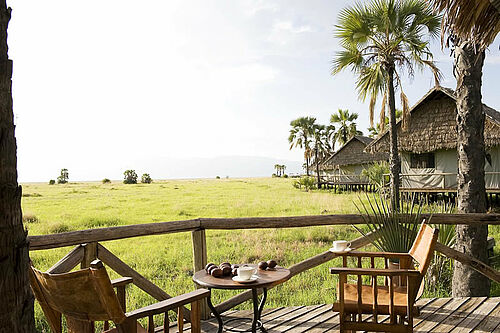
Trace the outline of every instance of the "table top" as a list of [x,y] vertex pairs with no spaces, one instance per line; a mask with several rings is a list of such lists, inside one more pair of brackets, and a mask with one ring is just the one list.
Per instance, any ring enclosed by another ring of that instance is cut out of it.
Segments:
[[[264,288],[269,288],[275,285],[282,283],[290,278],[290,270],[278,266],[271,270],[265,270],[257,269],[258,280],[250,283],[240,283],[233,281],[231,276],[216,278],[208,274],[205,270],[197,271],[193,277],[193,281],[199,285],[206,288],[227,289],[243,289]],[[255,264],[248,264],[248,266],[257,267]]]

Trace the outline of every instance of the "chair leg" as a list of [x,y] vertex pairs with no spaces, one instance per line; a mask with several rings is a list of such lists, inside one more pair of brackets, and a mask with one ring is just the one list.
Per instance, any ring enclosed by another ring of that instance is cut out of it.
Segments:
[[191,317],[190,315],[191,323],[191,332],[194,333],[201,333],[201,314],[200,303],[199,301],[195,301],[191,303]]
[[126,319],[123,323],[119,324],[116,326],[119,333],[137,333],[137,324],[138,326],[137,320],[133,319],[132,320],[128,319]]

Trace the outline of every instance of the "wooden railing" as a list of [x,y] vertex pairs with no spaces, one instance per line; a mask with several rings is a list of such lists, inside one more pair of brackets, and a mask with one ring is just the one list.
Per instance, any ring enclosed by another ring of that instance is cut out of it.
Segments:
[[[403,178],[417,178],[436,177],[441,177],[440,186],[439,188],[444,189],[448,189],[446,181],[446,176],[454,176],[455,181],[458,173],[440,172],[434,172],[432,173],[400,173],[400,183],[402,184]],[[382,181],[383,179],[383,187],[389,185],[388,180],[391,174],[383,174]],[[488,176],[500,175],[500,172],[489,171],[485,173],[485,178]],[[402,188],[405,187],[401,185]]]
[[[270,228],[292,228],[318,226],[364,224],[363,215],[351,215],[333,215],[282,217],[226,218],[202,218],[190,220],[133,225],[103,228],[84,230],[37,236],[28,236],[30,251],[49,249],[77,245],[69,253],[47,271],[53,273],[61,273],[69,271],[79,264],[82,268],[89,267],[91,261],[98,258],[121,276],[132,277],[135,285],[156,299],[161,300],[172,298],[169,294],[137,272],[98,242],[145,236],[184,232],[191,232],[194,271],[202,270],[207,263],[206,230],[224,230]],[[500,214],[433,214],[431,223],[438,224],[479,224],[500,225]],[[462,253],[442,244],[438,243],[435,249],[448,257],[459,261],[471,267],[492,280],[500,283],[500,273],[486,264],[466,254]],[[289,267],[292,276],[296,275],[338,257],[334,253],[326,251]],[[251,298],[251,291],[245,291],[215,306],[220,314]],[[360,248],[371,243],[379,235],[375,233],[360,237],[351,242],[351,248],[356,249]],[[202,308],[202,316],[208,319],[209,311],[206,303]],[[188,321],[190,313],[186,308],[183,314]]]

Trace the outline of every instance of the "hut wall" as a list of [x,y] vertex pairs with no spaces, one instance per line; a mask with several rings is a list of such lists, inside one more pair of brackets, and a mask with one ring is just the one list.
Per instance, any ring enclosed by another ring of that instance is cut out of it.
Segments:
[[[402,174],[427,174],[426,176],[402,177],[402,188],[456,188],[457,184],[456,174],[458,170],[458,158],[456,150],[452,149],[440,150],[434,151],[435,157],[435,168],[410,168],[410,153],[404,151],[401,155],[401,168]],[[500,145],[487,149],[487,153],[491,156],[491,165],[487,160],[485,163],[485,172],[500,172]],[[485,177],[486,189],[500,189],[500,174],[487,174]],[[453,173],[453,175],[435,175],[435,173]]]
[[340,175],[340,182],[355,183],[364,182],[368,180],[361,176],[362,171],[368,166],[365,164],[352,164],[350,165],[340,166],[337,174]]
[[[401,153],[401,168],[402,174],[408,174],[415,175],[424,174],[427,176],[402,176],[402,188],[454,188],[457,184],[456,178],[457,166],[457,151],[449,149],[451,150],[438,150],[433,152],[435,157],[435,168],[411,168],[410,159],[411,153],[405,152]],[[456,175],[437,175],[434,173],[453,173]]]

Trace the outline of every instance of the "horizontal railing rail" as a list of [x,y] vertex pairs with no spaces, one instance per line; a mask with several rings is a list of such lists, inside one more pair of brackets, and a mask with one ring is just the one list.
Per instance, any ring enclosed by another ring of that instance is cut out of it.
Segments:
[[[168,293],[147,279],[109,251],[99,242],[144,236],[158,235],[172,233],[191,232],[194,271],[202,270],[207,263],[206,230],[225,230],[271,228],[293,228],[336,225],[365,224],[364,215],[354,214],[348,215],[331,215],[280,217],[223,218],[201,218],[190,220],[142,224],[75,231],[56,234],[33,236],[28,237],[30,251],[56,248],[74,245],[77,246],[47,271],[53,273],[61,273],[69,271],[79,264],[83,267],[89,267],[91,261],[97,258],[101,259],[107,266],[122,276],[132,277],[135,285],[156,299],[163,300],[171,297]],[[500,225],[500,214],[433,214],[431,222],[435,224]],[[500,273],[493,268],[469,255],[462,253],[439,243],[435,246],[437,251],[474,269],[494,281],[500,283]],[[292,276],[296,275],[329,261],[339,256],[329,251],[325,251],[289,267]],[[251,298],[251,292],[245,291],[227,300],[216,306],[219,312],[224,312]],[[358,238],[351,242],[351,248],[357,249],[369,244],[378,237],[378,231]],[[202,318],[208,318],[209,310],[207,304],[202,304]],[[185,318],[189,319],[189,311],[185,309],[184,314]],[[429,214],[424,214],[422,218],[429,218]]]
[[[200,229],[215,230],[253,229],[264,228],[287,228],[338,225],[364,224],[365,220],[361,214],[347,214],[345,215],[325,215],[278,217],[219,218],[201,218],[189,220],[129,225],[72,231],[55,234],[28,236],[30,250],[42,250],[86,243],[115,240],[127,238],[183,232],[187,232]],[[468,225],[477,224],[500,225],[500,214],[478,214],[433,214],[431,222],[437,224],[463,224]],[[423,214],[423,218],[429,218],[430,214]]]

